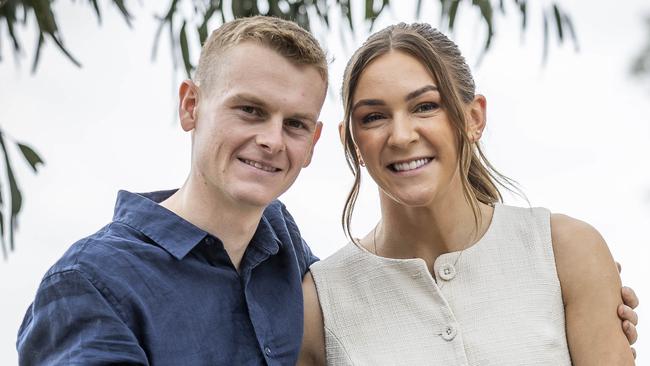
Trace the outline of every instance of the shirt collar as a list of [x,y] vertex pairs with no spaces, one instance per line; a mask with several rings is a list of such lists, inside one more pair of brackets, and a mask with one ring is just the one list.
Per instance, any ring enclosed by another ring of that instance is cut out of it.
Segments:
[[117,222],[121,222],[140,231],[168,252],[177,259],[182,259],[199,243],[209,234],[171,211],[158,204],[172,195],[177,190],[160,191],[145,193],[135,193],[119,190],[113,220]]
[[[140,231],[180,261],[198,244],[210,234],[162,206],[158,204],[169,197],[178,190],[159,191],[144,193],[135,193],[119,190],[114,213],[113,221],[124,223]],[[278,237],[269,218],[274,219],[273,213],[268,208],[262,217],[254,235],[249,245],[254,247],[269,255],[276,255],[282,245],[282,241]]]
[[252,246],[270,255],[274,255],[278,253],[282,243],[278,237],[269,220],[266,216],[267,212],[266,211],[262,217],[254,235],[249,244],[249,246]]

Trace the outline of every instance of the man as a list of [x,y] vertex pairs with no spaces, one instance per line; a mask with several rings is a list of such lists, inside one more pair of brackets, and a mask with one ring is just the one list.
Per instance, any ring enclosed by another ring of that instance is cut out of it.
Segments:
[[45,276],[20,329],[17,345],[21,364],[98,364],[113,363],[187,365],[295,365],[303,333],[301,278],[316,258],[304,243],[292,218],[277,198],[292,185],[301,169],[309,164],[322,125],[318,118],[327,90],[327,59],[315,39],[294,23],[273,18],[256,17],[228,22],[213,33],[204,46],[194,80],[181,84],[179,114],[182,128],[192,134],[191,173],[179,191],[142,194],[119,192],[113,222],[96,233],[74,244]]
[[[203,47],[194,81],[184,81],[179,90],[181,127],[192,134],[191,170],[185,184],[176,191],[138,194],[119,192],[113,221],[98,232],[74,244],[46,274],[19,331],[17,346],[21,364],[43,364],[270,365],[293,365],[297,361],[302,335],[302,302],[301,281],[310,264],[317,260],[303,241],[291,216],[276,198],[290,187],[302,168],[308,165],[323,125],[317,121],[327,88],[327,65],[325,55],[313,37],[293,23],[273,18],[255,17],[228,22],[214,32]],[[623,318],[636,321],[634,312],[627,310]]]

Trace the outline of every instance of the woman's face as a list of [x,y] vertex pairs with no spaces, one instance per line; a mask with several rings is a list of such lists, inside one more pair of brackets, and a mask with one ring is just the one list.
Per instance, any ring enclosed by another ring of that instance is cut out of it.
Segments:
[[401,51],[392,51],[371,62],[361,74],[352,100],[351,129],[361,157],[369,173],[385,194],[401,204],[409,206],[426,206],[450,192],[452,188],[460,188],[458,165],[458,152],[454,130],[442,105],[436,82],[419,60]]

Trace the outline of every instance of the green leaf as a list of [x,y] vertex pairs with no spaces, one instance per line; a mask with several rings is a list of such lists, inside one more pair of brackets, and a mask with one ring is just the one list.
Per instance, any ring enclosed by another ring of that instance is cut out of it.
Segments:
[[521,1],[519,4],[520,13],[522,18],[522,29],[525,31],[527,27],[527,5],[526,1]]
[[372,0],[365,0],[365,20],[370,20],[374,18],[375,17],[373,4],[374,6],[374,1]]
[[566,13],[563,16],[563,23],[566,29],[570,35],[575,47],[575,52],[579,51],[579,44],[572,20]]
[[3,198],[2,187],[0,184],[0,240],[2,248],[3,256],[4,259],[6,260],[8,256],[5,237],[5,226],[3,210],[4,210],[4,203]]
[[133,27],[132,26],[131,22],[132,16],[126,7],[123,0],[113,0],[113,3],[117,6],[125,21],[129,27]]
[[98,22],[101,26],[102,20],[101,13],[97,0],[90,0],[91,4],[92,4],[96,14],[97,16]]
[[38,164],[44,165],[44,161],[42,159],[30,146],[20,143],[16,143],[25,158],[35,173],[38,171]]
[[4,206],[0,204],[0,237],[1,247],[2,245],[3,258],[6,260],[8,256],[6,245],[5,234],[5,229],[4,216],[2,212],[3,207]]
[[449,31],[452,31],[454,26],[455,20],[459,6],[460,2],[460,0],[453,0],[450,6],[449,11],[448,17],[449,17],[448,23],[448,27]]
[[193,68],[192,64],[190,60],[189,48],[185,28],[187,23],[184,21],[181,28],[180,33],[180,44],[184,66],[188,80],[191,78],[191,72]]
[[557,30],[560,43],[562,43],[564,39],[564,34],[562,24],[562,19],[559,8],[558,8],[557,4],[553,4],[553,11]]
[[31,72],[34,73],[36,72],[37,66],[40,59],[40,52],[44,42],[43,32],[42,34],[41,32],[38,38],[38,41],[32,66],[32,68]]
[[14,232],[17,225],[17,216],[22,207],[22,195],[18,187],[12,168],[5,142],[4,134],[0,132],[0,146],[4,154],[6,171],[10,187],[11,205],[11,210],[9,222],[10,222],[9,233],[9,238],[10,250],[14,250]]
[[491,4],[489,0],[474,0],[474,5],[478,5],[480,9],[482,16],[486,23],[488,29],[488,33],[485,44],[484,51],[488,50],[491,44],[492,39],[494,34],[493,25],[493,10]]
[[[166,14],[162,17],[158,17],[160,23],[154,37],[154,42],[152,50],[152,59],[155,59],[157,53],[157,49],[162,31],[165,25],[168,23],[170,24],[170,29],[174,29],[172,24],[174,15],[176,11],[176,7],[179,0],[172,0],[169,8]],[[171,41],[172,43],[172,51],[174,48],[173,33],[172,35]]]
[[548,43],[549,37],[548,32],[549,34],[548,17],[545,11],[543,14],[543,50],[542,63],[545,65],[548,57]]

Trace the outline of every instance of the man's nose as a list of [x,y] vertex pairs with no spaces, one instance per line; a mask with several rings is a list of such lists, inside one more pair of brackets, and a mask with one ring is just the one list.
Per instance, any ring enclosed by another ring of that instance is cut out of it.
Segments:
[[284,138],[283,122],[282,118],[277,117],[273,117],[261,125],[256,137],[255,141],[258,146],[262,147],[262,149],[271,154],[275,154],[282,151],[286,148]]

